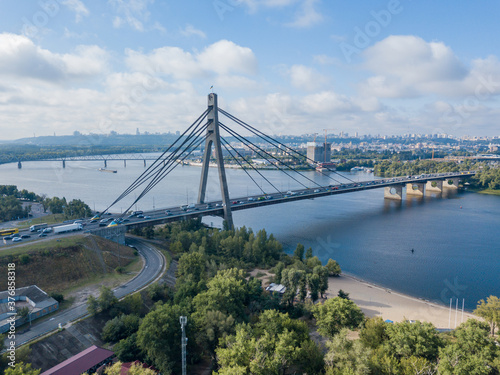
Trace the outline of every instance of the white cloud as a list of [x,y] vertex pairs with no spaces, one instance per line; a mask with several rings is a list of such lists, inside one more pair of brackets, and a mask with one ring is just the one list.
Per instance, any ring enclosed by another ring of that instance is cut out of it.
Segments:
[[320,88],[327,82],[327,78],[317,72],[313,69],[302,65],[293,65],[287,72],[290,78],[292,86],[300,90],[307,91],[314,91]]
[[225,40],[221,40],[206,47],[197,57],[200,66],[207,70],[211,70],[221,74],[227,74],[232,72],[236,72],[246,74],[255,74],[257,71],[257,59],[250,48],[240,46],[231,41]]
[[[360,92],[365,96],[374,96],[382,98],[404,98],[419,97],[427,95],[437,95],[452,98],[471,96],[480,96],[484,99],[500,94],[500,63],[496,57],[492,56],[485,59],[479,59],[473,60],[470,67],[460,61],[451,48],[440,42],[427,42],[417,36],[390,36],[365,51],[364,56],[366,60],[365,67],[376,74],[360,83]],[[488,80],[497,84],[487,84]]]
[[150,13],[148,9],[148,5],[154,3],[154,0],[110,0],[108,1],[115,9],[118,14],[113,21],[113,25],[115,28],[119,28],[126,24],[127,24],[134,29],[141,32],[145,30],[143,23],[149,21]]
[[317,11],[315,7],[319,0],[304,0],[300,8],[296,13],[295,20],[287,24],[287,26],[298,28],[307,28],[315,25],[323,21],[323,16]]
[[91,15],[89,11],[86,7],[80,0],[65,0],[61,3],[66,6],[74,12],[76,13],[75,20],[77,23],[81,21],[83,15],[84,17]]
[[339,64],[340,62],[341,61],[337,58],[332,57],[322,54],[324,55],[317,55],[313,56],[313,61],[318,64],[323,65],[330,65]]
[[52,82],[62,82],[63,80],[70,79],[95,76],[104,72],[107,66],[108,55],[106,51],[97,46],[76,46],[74,53],[62,54],[53,53],[36,45],[29,39],[23,36],[14,34],[4,33],[0,35],[0,75],[5,77],[34,78],[40,80]]
[[187,37],[194,35],[204,39],[206,38],[206,34],[202,31],[189,24],[183,29],[180,30],[181,34]]

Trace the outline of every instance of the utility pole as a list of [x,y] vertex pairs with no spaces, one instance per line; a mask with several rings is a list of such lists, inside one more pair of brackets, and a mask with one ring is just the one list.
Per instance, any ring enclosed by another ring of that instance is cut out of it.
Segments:
[[180,321],[182,333],[181,343],[182,353],[182,375],[186,375],[186,352],[187,340],[188,340],[185,335],[185,326],[187,323],[187,317],[185,316],[180,316]]

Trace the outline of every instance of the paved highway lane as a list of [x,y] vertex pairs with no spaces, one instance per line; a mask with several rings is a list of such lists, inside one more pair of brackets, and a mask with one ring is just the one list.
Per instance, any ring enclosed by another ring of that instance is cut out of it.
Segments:
[[[138,252],[144,258],[144,266],[140,273],[132,280],[114,290],[115,295],[120,298],[139,290],[152,282],[162,274],[165,268],[165,260],[161,252],[144,241],[134,238],[127,238],[127,243],[137,248]],[[49,319],[39,322],[34,322],[29,330],[17,328],[16,337],[15,341],[17,346],[29,342],[38,337],[58,329],[60,323],[63,328],[66,324],[87,315],[87,307],[85,303],[51,315]],[[5,339],[5,346],[8,347],[7,343],[11,340]]]

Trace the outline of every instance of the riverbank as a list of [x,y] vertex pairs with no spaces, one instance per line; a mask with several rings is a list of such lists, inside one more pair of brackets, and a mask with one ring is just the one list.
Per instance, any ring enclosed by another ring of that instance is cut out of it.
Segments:
[[426,301],[400,293],[394,291],[389,289],[366,282],[351,275],[344,274],[339,277],[331,277],[329,280],[329,286],[326,297],[331,298],[337,296],[339,290],[349,293],[349,298],[359,306],[367,317],[374,317],[379,316],[383,319],[398,322],[405,320],[415,320],[430,322],[437,328],[442,329],[452,329],[468,319],[473,318],[478,319],[473,314],[466,312],[462,313],[460,307],[457,313],[454,305],[450,315],[449,307]]

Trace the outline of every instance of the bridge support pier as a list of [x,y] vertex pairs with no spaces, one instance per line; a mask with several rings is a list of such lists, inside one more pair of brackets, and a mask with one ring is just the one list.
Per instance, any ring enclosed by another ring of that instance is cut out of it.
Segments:
[[443,188],[448,189],[458,189],[459,182],[459,178],[457,177],[453,178],[447,179],[444,181],[443,182]]
[[96,235],[107,239],[120,244],[125,245],[125,235],[127,230],[125,226],[118,226],[114,227],[109,227],[111,228],[106,227],[93,230],[92,230],[91,234]]
[[425,190],[426,195],[428,195],[432,193],[441,193],[443,188],[443,181],[435,180],[433,181],[429,181],[426,183]]
[[124,161],[124,167],[126,167],[126,159],[122,160]]
[[66,164],[65,165],[65,160],[62,160],[62,168],[65,168]]
[[21,161],[18,161],[18,169],[22,169],[22,165]]
[[107,168],[107,161],[108,160],[104,159],[104,167]]
[[407,183],[406,186],[406,193],[407,195],[416,196],[423,196],[425,187],[424,183]]
[[384,198],[389,199],[398,200],[402,200],[403,190],[403,185],[396,185],[394,186],[388,186],[384,188]]
[[143,162],[144,160],[144,167],[146,167],[146,160],[144,158]]
[[202,168],[198,199],[197,203],[200,204],[205,202],[206,187],[208,178],[209,165],[212,148],[214,145],[215,157],[218,169],[224,212],[224,219],[229,229],[234,227],[233,222],[227,183],[225,171],[220,136],[219,131],[217,94],[211,93],[208,96],[208,109],[209,111],[207,117],[208,125],[206,131],[206,137]]

